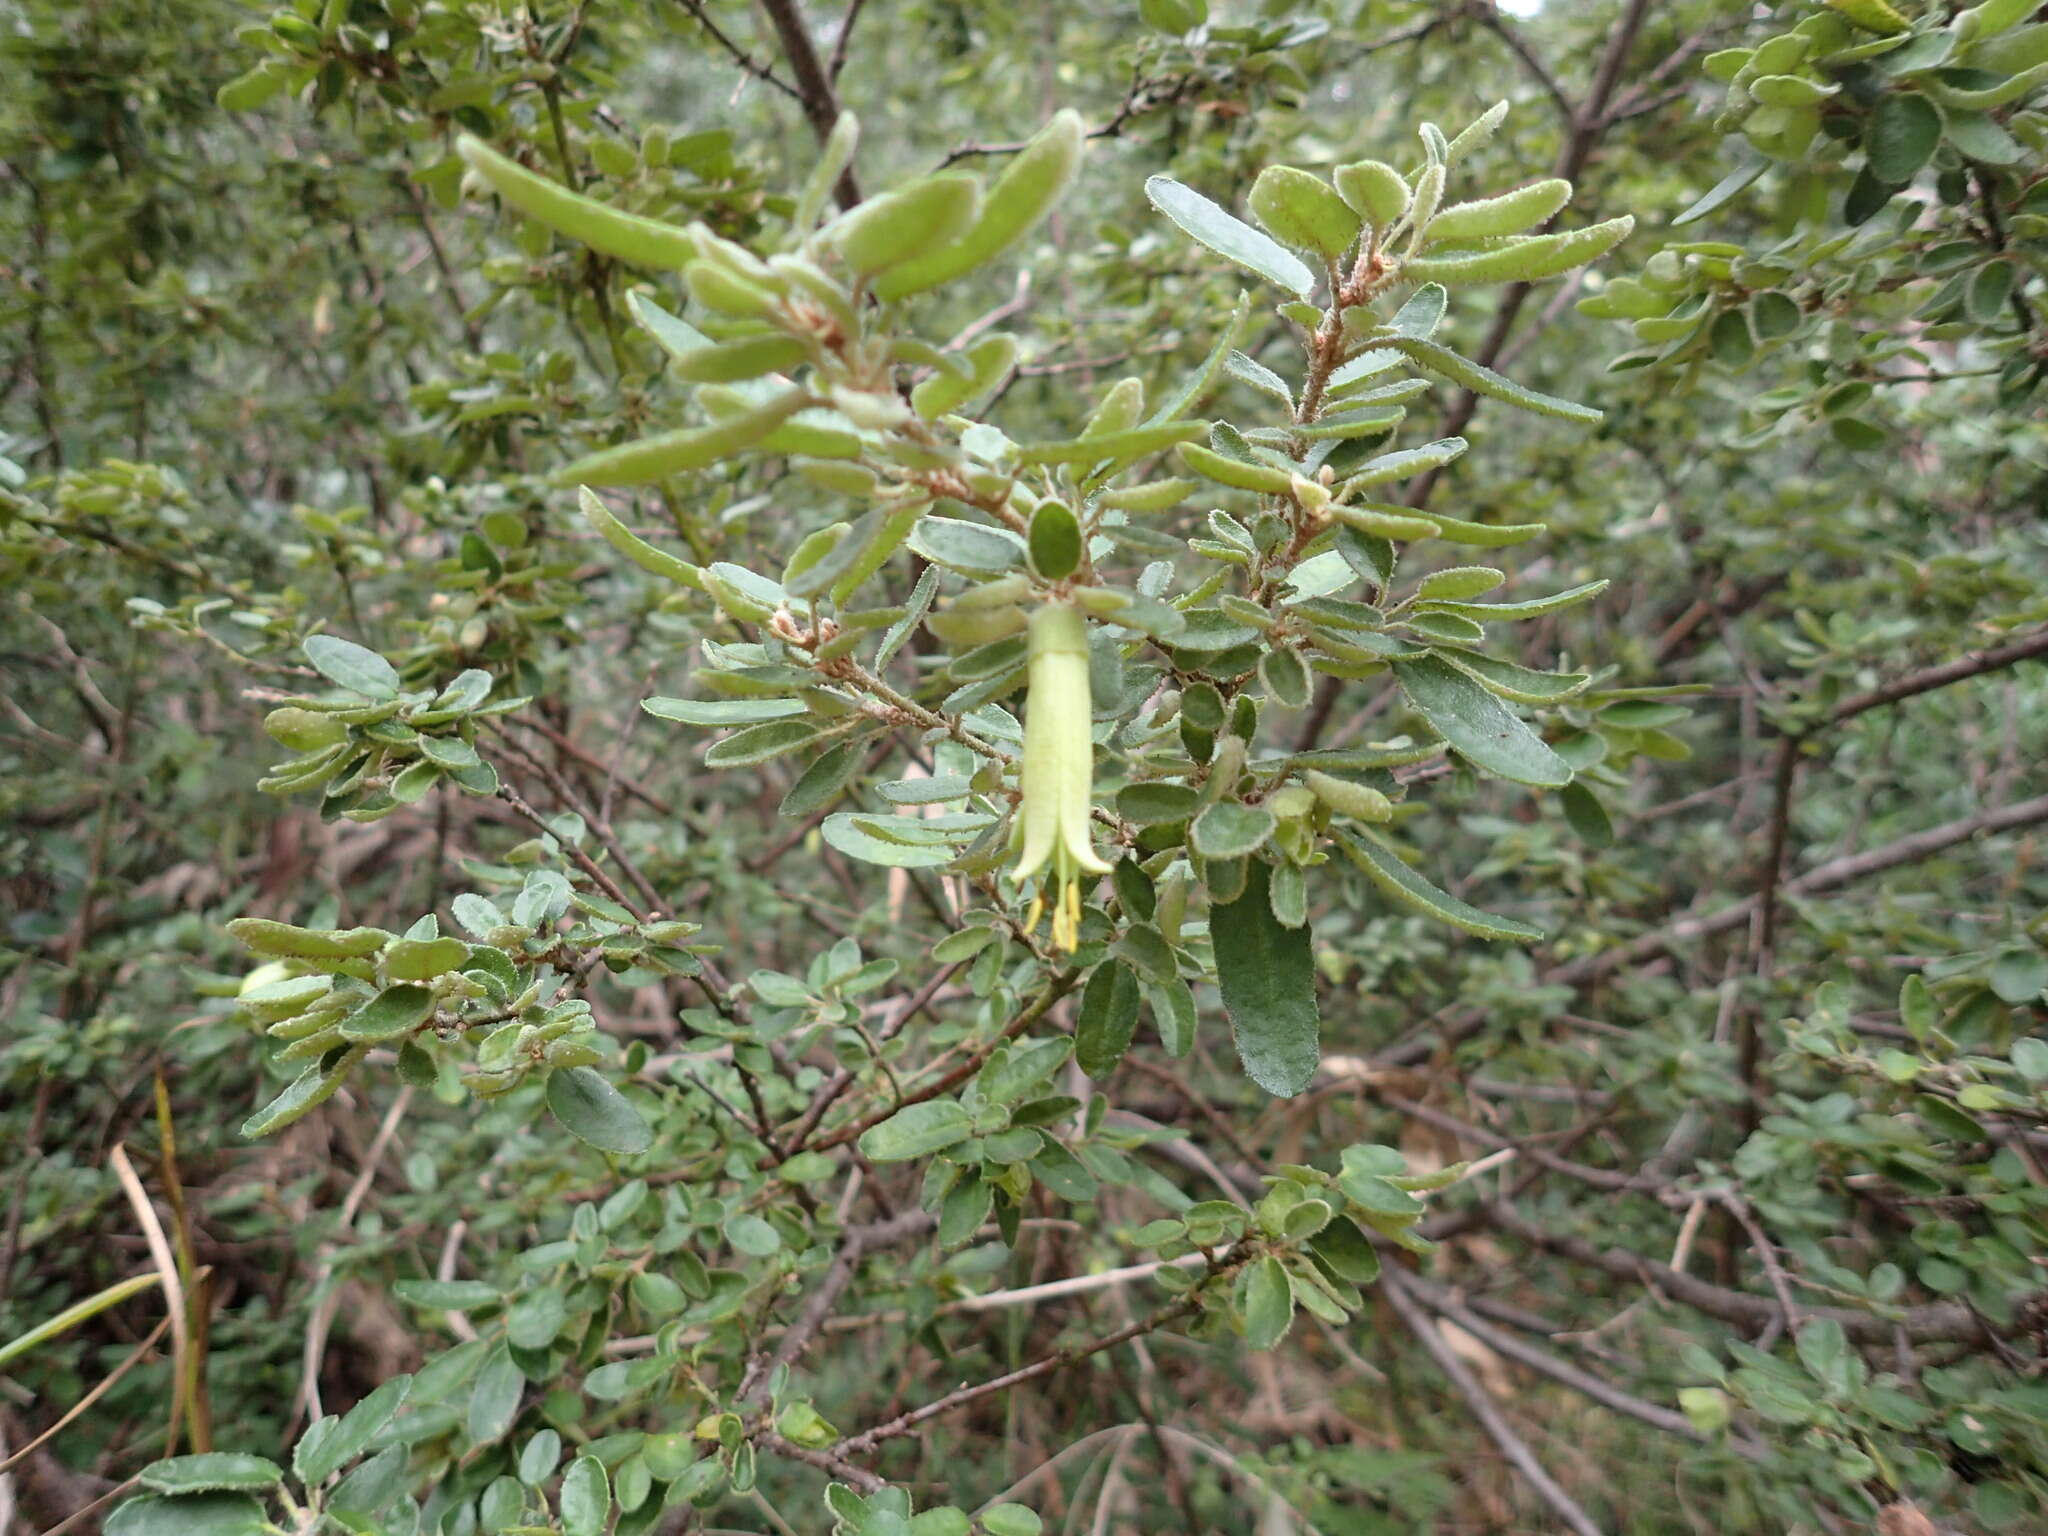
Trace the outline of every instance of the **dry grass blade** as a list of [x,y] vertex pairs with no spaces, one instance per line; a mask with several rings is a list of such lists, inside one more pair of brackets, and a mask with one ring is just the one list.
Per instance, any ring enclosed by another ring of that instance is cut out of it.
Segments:
[[[191,1379],[192,1349],[185,1289],[169,1242],[151,1200],[127,1157],[125,1149],[117,1144],[109,1155],[109,1164],[134,1210],[165,1293],[173,1342],[173,1378],[182,1385]],[[167,1453],[175,1452],[185,1395],[182,1390],[173,1393],[165,1444]]]

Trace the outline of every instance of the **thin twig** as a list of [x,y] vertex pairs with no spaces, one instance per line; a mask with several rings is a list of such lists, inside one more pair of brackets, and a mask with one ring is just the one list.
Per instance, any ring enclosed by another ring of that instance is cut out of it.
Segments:
[[1510,1425],[1496,1403],[1450,1347],[1422,1309],[1401,1270],[1392,1267],[1383,1273],[1379,1291],[1448,1379],[1503,1454],[1556,1516],[1577,1536],[1602,1536],[1600,1528],[1552,1477]]

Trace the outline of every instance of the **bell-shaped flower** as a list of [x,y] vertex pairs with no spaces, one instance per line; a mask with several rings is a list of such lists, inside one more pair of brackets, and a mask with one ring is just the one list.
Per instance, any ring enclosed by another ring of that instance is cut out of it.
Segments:
[[[1093,849],[1090,828],[1093,752],[1086,620],[1078,608],[1055,602],[1036,610],[1028,624],[1028,679],[1020,803],[1012,838],[1020,856],[1014,873],[1019,882],[1032,879],[1050,864],[1054,944],[1069,951],[1077,946],[1081,897],[1080,874],[1107,874],[1111,868]],[[1026,927],[1034,928],[1047,900],[1043,894],[1034,900]]]

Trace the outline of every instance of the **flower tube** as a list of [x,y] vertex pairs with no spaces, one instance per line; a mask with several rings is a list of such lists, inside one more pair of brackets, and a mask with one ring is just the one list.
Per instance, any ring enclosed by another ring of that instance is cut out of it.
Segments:
[[[1055,602],[1037,610],[1028,622],[1028,686],[1021,782],[1022,797],[1012,838],[1020,854],[1014,874],[1019,881],[1031,880],[1050,863],[1052,871],[1053,941],[1062,950],[1076,948],[1080,915],[1080,874],[1102,875],[1111,869],[1092,847],[1090,827],[1093,751],[1086,620],[1078,609]],[[1034,899],[1026,927],[1035,927],[1046,901],[1043,893]]]

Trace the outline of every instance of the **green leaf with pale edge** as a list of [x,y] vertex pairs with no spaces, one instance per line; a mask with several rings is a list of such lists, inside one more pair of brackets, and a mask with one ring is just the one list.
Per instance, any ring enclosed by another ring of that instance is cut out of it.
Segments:
[[268,1529],[262,1505],[248,1493],[222,1491],[174,1496],[150,1496],[133,1499],[120,1506],[107,1519],[103,1528],[104,1536],[263,1536]]
[[826,842],[839,851],[864,862],[892,868],[935,867],[950,863],[958,850],[948,844],[918,844],[901,843],[876,835],[860,824],[864,821],[871,823],[878,819],[844,811],[827,817],[819,829]]
[[575,1136],[598,1149],[621,1155],[636,1155],[652,1145],[652,1131],[634,1106],[594,1068],[580,1066],[555,1070],[548,1078],[546,1096],[550,1112]]
[[1544,787],[1559,787],[1571,781],[1572,769],[1496,696],[1470,677],[1435,656],[1395,659],[1389,663],[1409,700],[1453,749],[1479,770],[1509,780]]
[[698,566],[667,553],[641,539],[616,518],[588,486],[578,486],[579,503],[587,522],[617,551],[642,569],[685,586],[702,589],[702,572]]
[[408,1033],[424,1023],[434,1013],[435,995],[428,987],[413,982],[387,987],[340,1023],[341,1037],[353,1042],[374,1043],[386,1041]]
[[1748,158],[1725,176],[1712,188],[1672,220],[1673,229],[1696,221],[1719,209],[1759,179],[1771,163],[1769,158],[1745,147]]
[[1256,859],[1249,865],[1245,887],[1235,901],[1211,907],[1210,924],[1220,989],[1241,1062],[1253,1082],[1277,1097],[1292,1097],[1310,1085],[1318,1063],[1320,1021],[1309,927],[1285,928],[1272,916],[1269,895],[1269,870]]
[[1203,857],[1219,859],[1248,855],[1263,846],[1277,826],[1272,813],[1261,806],[1248,806],[1224,800],[1208,807],[1194,820],[1191,832],[1193,846]]
[[960,1104],[950,1099],[937,1099],[910,1105],[864,1132],[858,1142],[861,1153],[874,1162],[902,1161],[928,1155],[965,1140],[972,1130],[972,1121]]
[[1929,162],[1940,142],[1944,119],[1935,105],[1924,96],[1914,92],[1886,91],[1878,98],[1864,139],[1869,172],[1877,181],[1893,187],[1906,185]]
[[1132,1040],[1139,1011],[1140,987],[1136,974],[1120,961],[1112,960],[1101,965],[1091,974],[1080,1001],[1075,1028],[1075,1061],[1089,1077],[1102,1077],[1117,1067]]
[[[402,1374],[380,1385],[342,1417],[322,1419],[303,1436],[293,1454],[293,1470],[303,1484],[316,1486],[364,1452],[379,1432],[388,1424],[409,1393],[413,1378]],[[493,1304],[499,1299],[493,1288],[481,1286],[478,1282],[444,1282],[451,1285],[475,1286],[487,1292],[486,1304]],[[321,1424],[328,1427],[315,1436]],[[413,1282],[430,1286],[438,1282]]]
[[332,635],[318,634],[307,637],[301,646],[309,662],[324,676],[345,689],[375,700],[388,700],[396,697],[400,688],[400,678],[395,668],[381,655],[360,645]]
[[1426,611],[1448,613],[1480,622],[1499,620],[1517,620],[1542,616],[1590,599],[1606,589],[1610,582],[1602,579],[1539,598],[1509,603],[1472,603],[1444,600],[1427,600],[1418,605]]
[[1414,910],[1479,937],[1496,940],[1534,942],[1544,938],[1544,930],[1522,921],[1481,911],[1431,884],[1374,835],[1344,827],[1331,828],[1339,844],[1383,894]]
[[141,1485],[159,1493],[184,1494],[226,1490],[262,1490],[281,1483],[284,1470],[264,1457],[239,1452],[213,1452],[176,1457],[150,1464],[138,1474]]
[[753,724],[804,715],[808,709],[799,698],[739,698],[708,700],[651,697],[642,702],[642,710],[655,717],[703,727],[727,727]]
[[1271,1350],[1283,1340],[1291,1324],[1294,1307],[1292,1288],[1280,1260],[1269,1254],[1255,1261],[1248,1270],[1242,1297],[1246,1342],[1255,1350]]
[[1155,175],[1145,182],[1145,193],[1152,204],[1200,244],[1297,295],[1306,296],[1316,284],[1313,272],[1304,262],[1266,234],[1239,220],[1211,200],[1164,175]]
[[1208,428],[1206,422],[1169,420],[1090,437],[1017,445],[1016,460],[1021,465],[1092,464],[1107,460],[1127,462],[1206,435]]
[[1598,409],[1533,390],[1432,341],[1396,335],[1386,339],[1386,344],[1403,352],[1421,366],[1473,392],[1538,414],[1585,424],[1598,424],[1605,414]]
[[247,1139],[261,1137],[294,1123],[333,1094],[356,1064],[371,1048],[366,1043],[349,1046],[345,1054],[324,1070],[317,1062],[306,1070],[267,1104],[243,1123],[239,1133]]
[[585,1454],[578,1456],[562,1479],[559,1497],[559,1505],[564,1536],[601,1536],[607,1522],[611,1506],[610,1488],[604,1466],[596,1457]]

